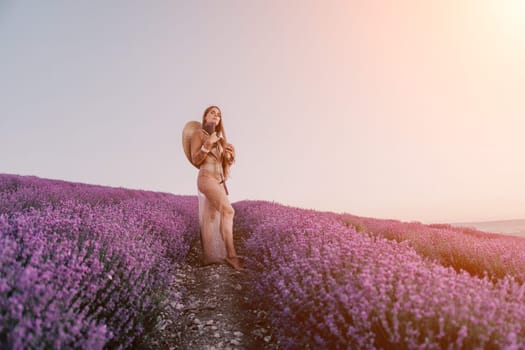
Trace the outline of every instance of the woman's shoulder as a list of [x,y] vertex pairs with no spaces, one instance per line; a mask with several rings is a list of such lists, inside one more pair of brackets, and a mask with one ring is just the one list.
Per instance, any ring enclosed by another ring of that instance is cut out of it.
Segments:
[[192,139],[202,139],[206,136],[206,132],[202,127],[200,128],[195,130],[195,131],[192,136]]

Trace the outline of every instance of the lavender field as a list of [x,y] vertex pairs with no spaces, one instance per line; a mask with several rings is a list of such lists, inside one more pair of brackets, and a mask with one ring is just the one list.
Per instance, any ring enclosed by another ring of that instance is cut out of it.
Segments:
[[389,220],[381,220],[292,208],[266,202],[246,202],[236,203],[237,230],[252,232],[246,243],[249,254],[249,268],[253,276],[253,302],[267,307],[276,334],[284,348],[298,349],[303,348],[430,349],[525,349],[525,286],[523,282],[525,241],[519,238],[487,234],[475,230],[454,228],[447,225],[428,226],[417,223],[405,223]]
[[185,258],[191,240],[198,234],[196,198],[143,191],[120,189],[0,174],[0,349],[53,349],[76,348],[89,349],[138,347],[142,337],[153,325],[167,286],[173,283],[172,272],[174,266]]
[[[282,349],[382,349],[525,349],[525,284],[525,239],[446,225],[427,225],[300,209],[263,201],[235,202],[234,234],[242,237],[246,261],[245,275],[250,287],[245,293],[251,302],[267,312],[275,344]],[[197,197],[122,189],[0,174],[0,349],[78,348],[87,349],[137,348],[152,327],[165,299],[167,287],[174,284],[173,271],[186,257],[191,241],[198,238]]]

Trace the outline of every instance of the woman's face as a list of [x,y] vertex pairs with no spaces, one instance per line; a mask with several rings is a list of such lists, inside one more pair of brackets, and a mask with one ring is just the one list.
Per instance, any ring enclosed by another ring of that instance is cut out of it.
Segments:
[[217,108],[213,107],[208,112],[205,117],[205,123],[213,122],[217,125],[218,125],[221,119],[221,114],[219,110]]

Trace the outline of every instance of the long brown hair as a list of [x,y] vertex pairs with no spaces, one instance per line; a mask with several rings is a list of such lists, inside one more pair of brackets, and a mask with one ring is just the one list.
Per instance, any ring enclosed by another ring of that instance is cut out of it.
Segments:
[[[201,126],[203,127],[205,124],[205,118],[208,113],[212,108],[216,108],[220,114],[220,122],[216,125],[215,130],[218,136],[222,136],[222,138],[218,141],[221,145],[224,150],[227,143],[226,132],[225,134],[223,119],[222,112],[218,106],[212,105],[207,107],[204,112],[202,118],[202,122]],[[226,161],[223,156],[222,163],[223,172],[225,179],[229,177],[229,172],[230,165]]]

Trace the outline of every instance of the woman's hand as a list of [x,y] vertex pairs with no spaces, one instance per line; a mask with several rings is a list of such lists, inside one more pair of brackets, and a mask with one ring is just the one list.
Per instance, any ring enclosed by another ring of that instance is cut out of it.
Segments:
[[207,149],[209,149],[220,139],[217,135],[216,132],[214,132],[205,140],[204,144]]
[[236,153],[235,152],[233,145],[229,143],[228,142],[225,146],[225,150],[228,152],[232,153]]
[[226,159],[230,164],[234,162],[235,158],[235,150],[232,144],[228,143],[225,146],[225,155]]

